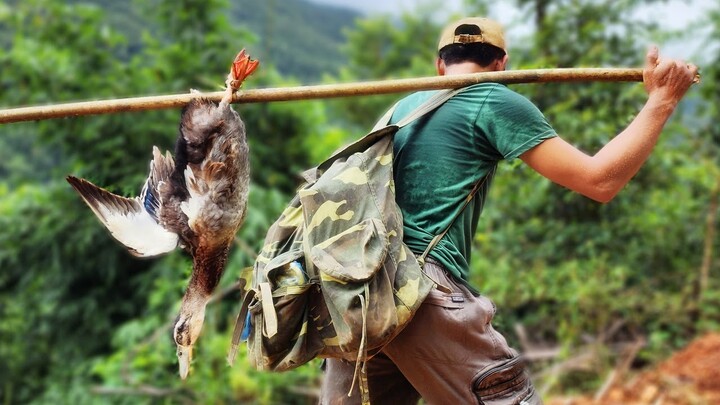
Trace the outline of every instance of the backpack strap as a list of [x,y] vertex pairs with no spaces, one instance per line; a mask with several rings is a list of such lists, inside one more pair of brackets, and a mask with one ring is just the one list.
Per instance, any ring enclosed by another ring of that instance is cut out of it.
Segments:
[[[456,89],[447,89],[438,91],[408,114],[394,125],[398,128],[401,128],[413,122],[438,108],[445,102],[464,89],[465,88],[460,88]],[[375,132],[387,126],[391,126],[390,121],[398,103],[395,103],[377,122],[371,132]]]
[[465,200],[462,206],[454,216],[449,224],[441,233],[436,235],[431,241],[422,255],[417,258],[418,262],[422,268],[424,266],[427,256],[446,234],[460,215],[461,215],[477,193],[487,181],[491,174],[495,172],[497,165],[492,170],[487,173],[481,180],[477,182]]
[[231,341],[231,348],[227,357],[228,365],[233,366],[237,353],[239,344],[241,340],[241,336],[246,325],[249,307],[249,305],[256,293],[252,288],[243,295],[241,308],[236,320]]
[[415,109],[395,124],[399,129],[409,124],[435,110],[448,100],[458,93],[466,89],[463,88],[459,88],[457,89],[449,89],[438,91]]
[[358,140],[346,146],[335,153],[315,168],[311,169],[310,178],[317,178],[338,159],[349,156],[357,152],[363,151],[383,137],[389,135],[393,135],[401,128],[426,115],[439,107],[446,101],[464,89],[461,88],[457,89],[447,89],[438,91],[414,110],[396,124],[388,124],[397,105],[397,104],[390,108],[374,126],[373,130]]
[[256,291],[250,287],[253,275],[253,267],[247,267],[242,270],[239,280],[238,289],[239,291],[244,292],[242,300],[241,308],[236,320],[231,341],[231,347],[227,359],[228,363],[232,366],[236,357],[239,343],[242,339],[242,334],[244,333],[246,324],[249,321],[248,316],[249,307],[250,303],[256,294]]

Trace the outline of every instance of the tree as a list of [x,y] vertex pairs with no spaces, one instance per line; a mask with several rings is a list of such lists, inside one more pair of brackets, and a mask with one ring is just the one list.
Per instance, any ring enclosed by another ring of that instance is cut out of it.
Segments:
[[[76,119],[57,123],[31,123],[7,127],[10,145],[22,147],[11,150],[14,157],[39,158],[22,162],[29,177],[13,176],[3,186],[0,266],[3,270],[0,293],[3,303],[2,340],[9,343],[4,350],[8,366],[3,372],[5,398],[9,401],[28,402],[43,391],[45,381],[64,373],[64,367],[90,354],[107,349],[113,319],[125,319],[136,311],[132,303],[138,292],[132,281],[122,276],[119,269],[134,267],[140,275],[148,266],[144,264],[129,265],[129,261],[91,229],[88,222],[66,214],[74,203],[59,185],[58,178],[64,169],[77,164],[81,149],[69,154],[62,139],[70,134],[81,144],[93,135],[99,141],[95,152],[113,151],[107,140],[93,134],[98,126],[82,127]],[[109,31],[96,30],[101,24],[99,11],[90,7],[71,7],[39,1],[31,1],[16,5],[7,13],[2,13],[2,31],[10,33],[11,43],[2,57],[3,104],[18,105],[67,100],[89,94],[96,96],[110,93],[109,88],[100,86],[101,78],[114,76],[117,72],[112,51],[120,45],[120,38]],[[91,239],[100,240],[94,247],[106,254],[80,261]],[[93,286],[105,286],[103,311],[97,311],[98,290],[88,290]],[[55,43],[64,43],[65,47],[57,47]],[[72,378],[65,374],[62,381]]]
[[[476,240],[472,266],[473,283],[499,303],[498,326],[516,346],[521,346],[514,325],[525,325],[530,340],[559,346],[569,354],[589,336],[600,336],[614,329],[610,342],[646,337],[650,343],[640,356],[650,360],[692,337],[697,327],[687,315],[688,289],[702,258],[707,208],[717,177],[716,150],[707,148],[692,105],[698,104],[699,91],[693,89],[667,128],[653,156],[632,182],[611,204],[601,205],[556,186],[518,162],[501,165]],[[521,21],[533,21],[533,31],[522,39],[510,42],[510,65],[513,69],[598,66],[642,66],[645,45],[670,34],[654,24],[640,22],[634,18],[636,8],[652,6],[653,1],[589,2],[533,0],[516,2],[523,15]],[[629,123],[646,99],[641,84],[616,83],[511,85],[538,105],[563,138],[592,154]],[[418,62],[402,52],[405,42],[389,34],[394,31],[389,20],[378,19],[365,22],[349,35],[349,49],[353,78],[382,78],[386,62],[406,72]],[[576,379],[562,377],[566,387],[594,386],[605,369],[601,367],[588,375],[575,373]],[[489,1],[466,2],[466,15],[487,15],[494,7]],[[403,28],[412,33],[414,26],[424,26],[422,15],[403,15]],[[370,115],[364,105],[354,103],[352,121],[358,123]],[[417,44],[432,53],[436,31]],[[392,103],[388,100],[372,110],[378,112]],[[608,366],[613,359],[609,355],[599,360]],[[718,92],[711,86],[704,97]],[[557,381],[538,381],[549,386]],[[415,55],[428,54],[416,48]],[[425,66],[432,67],[430,54]]]
[[[238,297],[230,293],[209,311],[204,333],[192,382],[182,386],[177,376],[169,328],[190,272],[189,258],[177,253],[160,260],[135,260],[110,237],[63,180],[68,173],[84,177],[124,195],[136,195],[147,173],[152,144],[170,150],[177,133],[179,111],[157,111],[6,125],[0,128],[1,172],[10,175],[0,181],[0,320],[2,396],[5,403],[45,403],[152,402],[154,396],[210,402],[283,397],[290,394],[279,381],[311,381],[317,373],[312,367],[291,376],[256,376],[241,359],[232,371],[224,361]],[[250,43],[250,33],[230,27],[223,10],[227,2],[184,2],[156,1],[143,5],[154,11],[137,15],[159,15],[159,21],[145,20],[156,36],[146,36],[143,49],[128,51],[126,39],[108,27],[98,7],[40,0],[0,5],[0,31],[7,34],[7,50],[0,54],[2,68],[0,104],[9,106],[187,91],[190,87],[213,90],[224,80],[237,43]],[[305,136],[323,125],[324,111],[318,103],[239,108],[249,127],[254,168],[250,212],[235,250],[221,285],[228,289],[243,267],[250,265],[268,226],[287,202],[282,190],[293,190],[295,172],[309,165],[311,141]],[[270,85],[281,80],[266,66],[265,73],[249,79]],[[117,397],[116,393],[141,395]],[[257,385],[264,379],[275,383]]]
[[[402,15],[398,21],[390,16],[381,16],[358,21],[357,26],[347,32],[348,42],[344,50],[348,54],[349,64],[340,70],[338,81],[343,82],[409,77],[430,76],[434,75],[435,46],[440,25],[433,19],[433,9],[429,6],[412,14],[408,13]],[[338,109],[334,112],[356,127],[359,132],[367,131],[389,106],[398,98],[397,94],[351,99],[338,103]]]
[[[701,258],[709,193],[715,186],[718,170],[715,149],[708,148],[691,106],[699,103],[697,89],[692,90],[666,129],[653,155],[624,191],[609,204],[600,205],[551,184],[521,164],[507,165],[500,171],[477,242],[480,250],[474,261],[475,279],[505,310],[500,327],[515,341],[514,325],[524,323],[532,341],[554,342],[568,349],[584,343],[584,335],[599,336],[619,325],[623,327],[609,339],[626,340],[645,335],[650,343],[640,356],[650,360],[692,337],[696,327],[687,315],[688,291]],[[526,20],[535,21],[535,33],[524,44],[511,50],[512,68],[607,66],[642,66],[645,44],[665,35],[657,26],[633,20],[634,10],[653,2],[628,1],[619,3],[550,1],[518,1],[526,9]],[[646,99],[641,85],[593,83],[512,87],[536,102],[563,138],[592,154],[627,125]],[[583,382],[566,379],[567,387],[580,387],[593,379],[580,375]]]
[[[707,167],[710,176],[709,193],[707,197],[706,220],[703,251],[703,258],[692,293],[691,315],[701,329],[712,329],[716,327],[719,316],[717,311],[719,298],[717,284],[712,282],[711,271],[718,268],[716,254],[718,248],[717,237],[719,196],[720,192],[720,174],[718,168],[717,157],[720,152],[720,130],[713,123],[719,112],[717,95],[720,88],[720,71],[717,64],[720,60],[720,48],[702,48],[706,53],[697,57],[706,56],[706,64],[702,65],[701,96],[697,107],[699,117],[693,123],[698,126],[696,143],[699,150],[705,151],[708,160]],[[711,31],[707,34],[707,43],[715,43],[720,36],[720,7],[716,7],[703,19],[707,24],[700,25],[712,27]]]

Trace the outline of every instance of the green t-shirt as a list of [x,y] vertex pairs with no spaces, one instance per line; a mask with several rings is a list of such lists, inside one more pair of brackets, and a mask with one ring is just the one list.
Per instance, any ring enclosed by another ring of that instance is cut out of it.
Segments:
[[[529,100],[500,84],[484,83],[471,86],[456,95],[431,114],[401,129],[394,137],[394,172],[397,201],[404,217],[404,241],[417,255],[424,251],[434,236],[446,229],[475,184],[494,169],[500,160],[515,158],[547,139],[557,136],[542,114]],[[473,200],[455,222],[450,230],[429,255],[445,266],[453,275],[467,284],[469,268],[471,245],[491,182],[489,178]],[[434,93],[429,91],[415,93],[401,100],[396,108],[390,123],[396,123]]]

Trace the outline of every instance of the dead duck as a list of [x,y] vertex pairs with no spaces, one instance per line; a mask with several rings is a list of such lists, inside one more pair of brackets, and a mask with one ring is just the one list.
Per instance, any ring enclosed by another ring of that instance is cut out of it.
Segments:
[[181,378],[187,378],[192,357],[192,349],[202,329],[206,306],[223,273],[230,247],[238,230],[245,218],[249,184],[249,157],[244,122],[230,106],[233,95],[244,79],[256,69],[258,62],[250,59],[244,50],[236,56],[226,83],[226,92],[219,104],[203,98],[193,99],[182,112],[174,159],[168,151],[163,155],[157,147],[153,147],[153,158],[150,164],[150,173],[138,197],[128,198],[116,195],[80,178],[68,175],[67,180],[115,238],[134,255],[144,257],[156,256],[172,251],[178,246],[190,253],[193,260],[192,273],[173,330]]

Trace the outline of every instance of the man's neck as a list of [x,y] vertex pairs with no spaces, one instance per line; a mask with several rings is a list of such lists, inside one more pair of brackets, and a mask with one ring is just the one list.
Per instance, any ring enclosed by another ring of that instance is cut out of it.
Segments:
[[495,63],[490,64],[489,66],[483,67],[475,63],[471,62],[461,62],[463,63],[458,63],[447,66],[445,66],[445,70],[444,75],[456,75],[478,73],[482,72],[497,71]]

